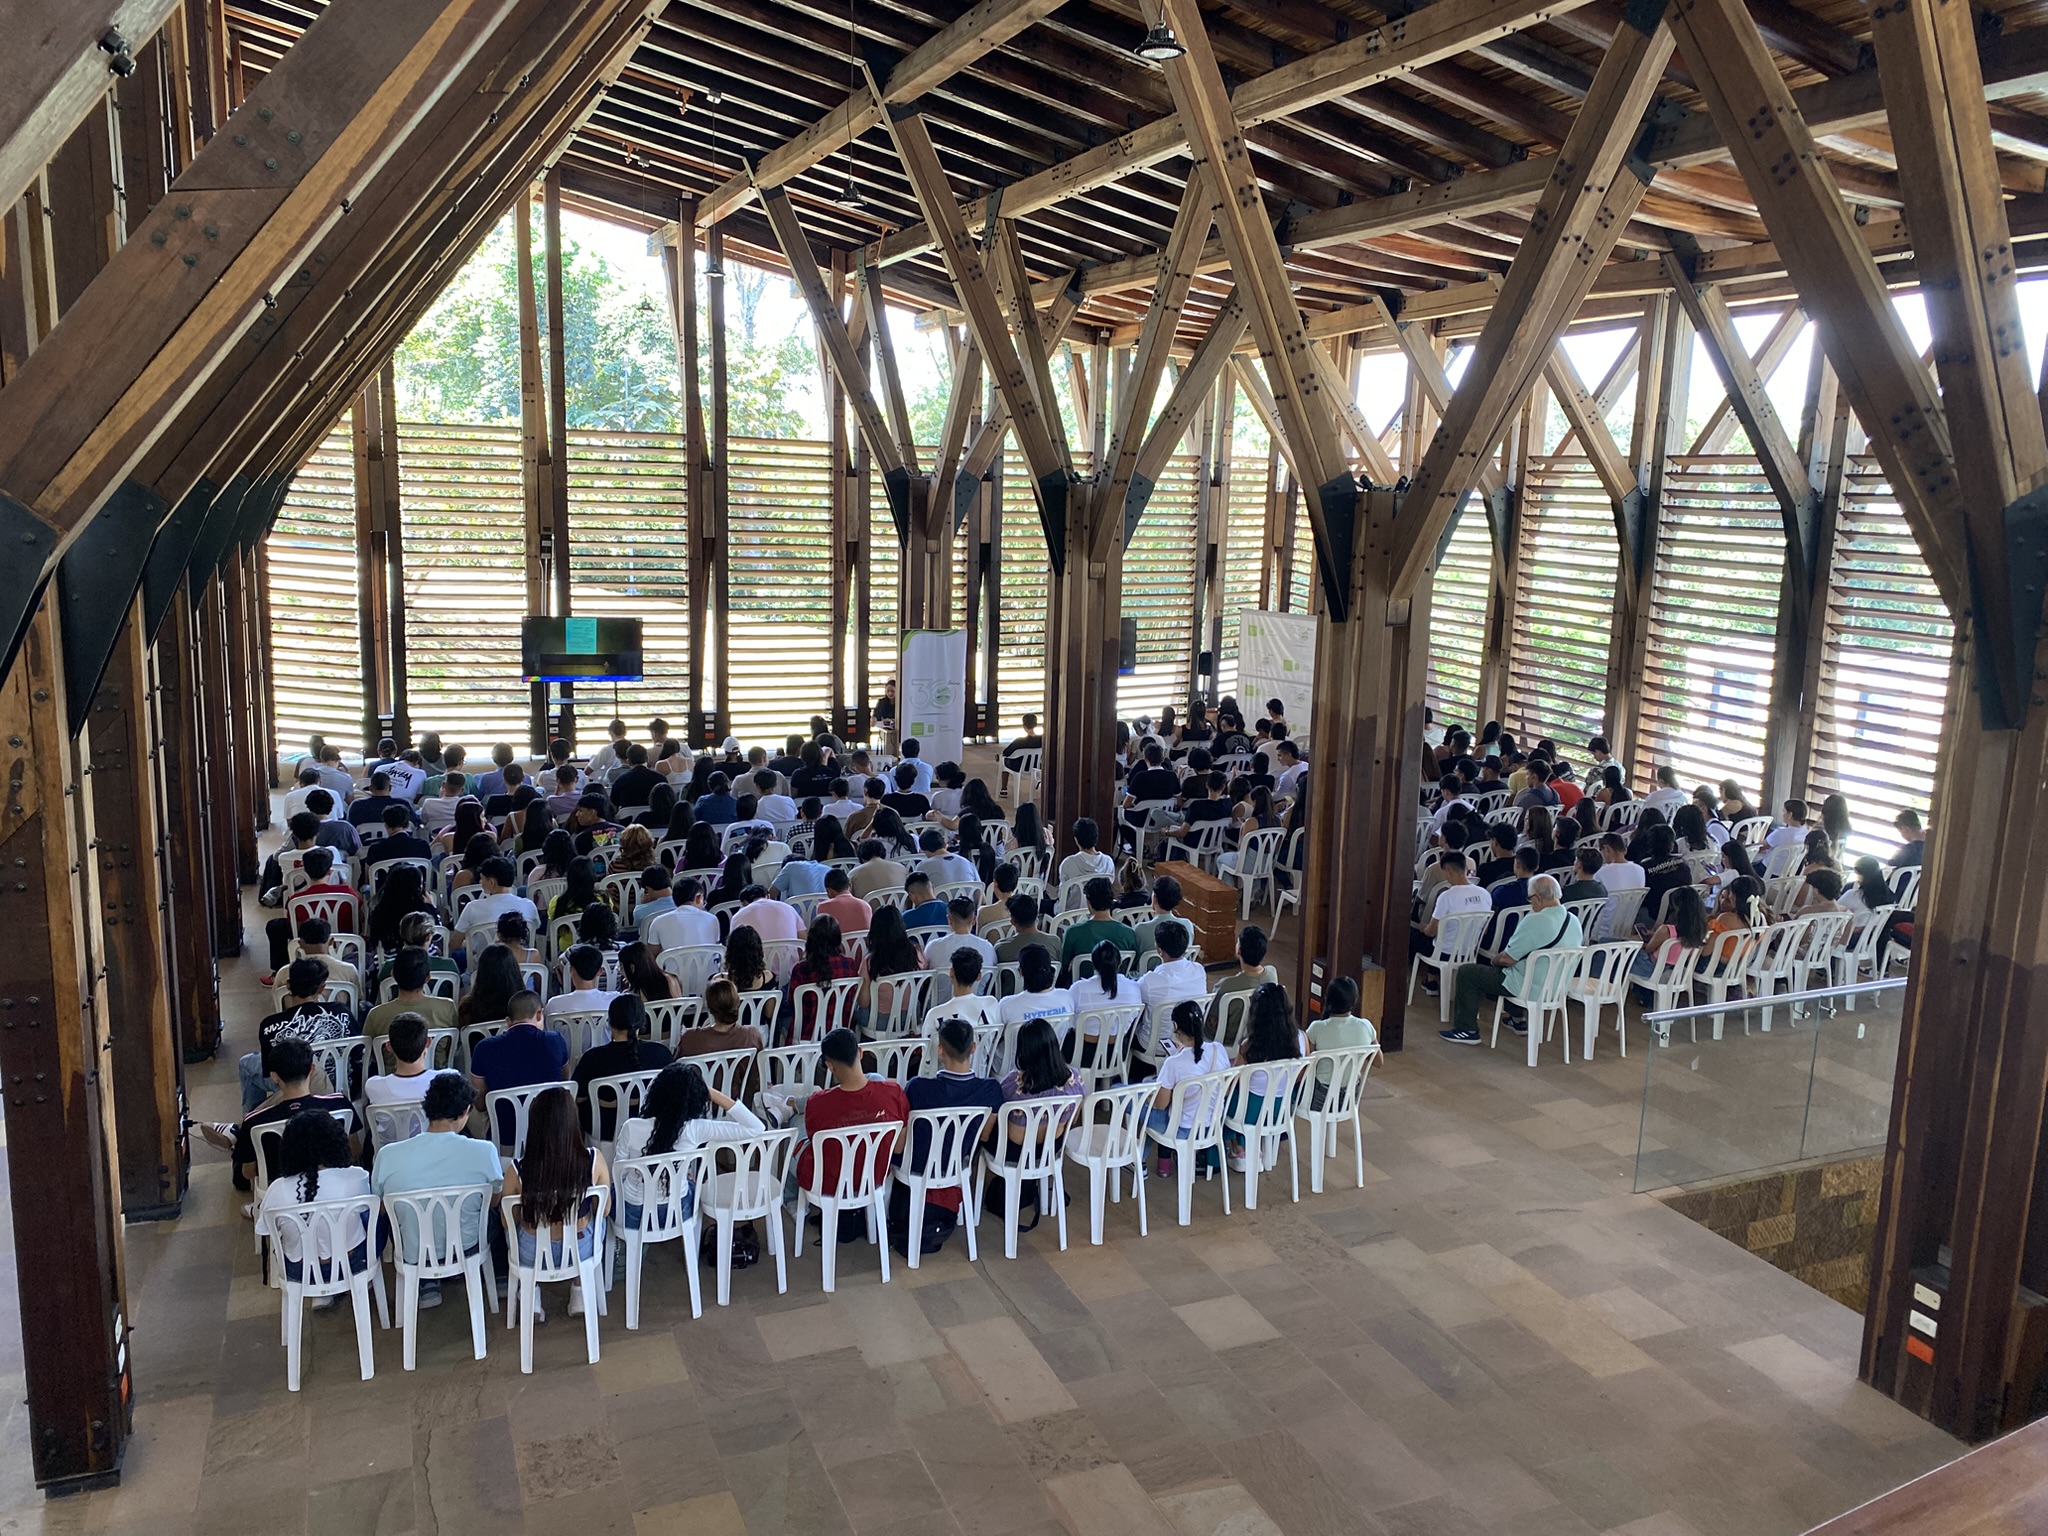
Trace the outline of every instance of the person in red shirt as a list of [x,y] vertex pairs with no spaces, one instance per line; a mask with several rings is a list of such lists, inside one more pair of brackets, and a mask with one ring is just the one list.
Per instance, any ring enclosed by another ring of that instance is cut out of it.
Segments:
[[[354,899],[357,893],[344,879],[330,877],[334,868],[334,850],[317,846],[306,850],[301,867],[311,883],[292,892],[285,904],[289,913],[290,901],[301,897],[327,895],[344,895]],[[291,918],[287,916],[269,920],[265,927],[269,950],[269,969],[260,979],[265,988],[273,985],[276,972],[283,968],[289,958],[289,943],[295,932]],[[345,904],[337,914],[337,920],[332,926],[337,932],[352,932],[355,928],[355,908]]]
[[[893,1122],[899,1126],[907,1122],[909,1107],[903,1087],[893,1080],[869,1077],[862,1071],[859,1041],[852,1030],[838,1027],[827,1034],[821,1045],[822,1060],[833,1081],[830,1087],[811,1093],[804,1104],[805,1142],[796,1164],[796,1178],[803,1187],[831,1191],[840,1175],[839,1151],[833,1148],[821,1169],[815,1169],[812,1141],[819,1132],[842,1127]],[[839,1239],[846,1242],[866,1234],[866,1211],[842,1211]],[[889,1137],[876,1149],[880,1167],[886,1169],[895,1152],[895,1137]]]
[[1567,776],[1568,770],[1565,764],[1558,762],[1551,765],[1548,778],[1549,787],[1557,793],[1561,811],[1570,812],[1584,797],[1584,790]]
[[872,910],[866,899],[850,894],[850,879],[846,870],[836,866],[829,869],[825,877],[826,898],[819,903],[816,910],[818,915],[831,916],[838,924],[843,935],[865,934],[872,920]]

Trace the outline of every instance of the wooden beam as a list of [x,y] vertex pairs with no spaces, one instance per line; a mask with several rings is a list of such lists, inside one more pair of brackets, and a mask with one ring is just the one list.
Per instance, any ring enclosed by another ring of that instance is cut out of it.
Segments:
[[[1747,355],[1750,367],[1761,382],[1767,386],[1804,331],[1806,317],[1803,309],[1796,304],[1788,306],[1775,322],[1756,351]],[[1732,434],[1740,424],[1735,417],[1732,398],[1725,396],[1709,414],[1702,428],[1686,451],[1689,456],[1722,452]]]
[[729,391],[727,314],[723,226],[713,225],[707,232],[707,328],[710,336],[709,397],[711,403],[706,498],[709,519],[706,558],[709,591],[707,609],[715,626],[710,668],[716,701],[704,747],[730,731],[732,696],[731,673]]
[[956,509],[955,483],[959,474],[969,428],[980,409],[982,396],[982,369],[980,349],[971,336],[952,339],[952,380],[933,477],[933,495],[958,525],[960,517]]
[[[1487,40],[1507,36],[1540,18],[1565,12],[1586,0],[1441,0],[1411,16],[1358,34],[1244,83],[1233,98],[1241,128],[1270,122],[1459,53]],[[1176,116],[1158,119],[1003,188],[1002,211],[1013,217],[1047,207],[1189,152],[1192,142],[1178,108]],[[936,236],[927,211],[927,222],[884,238],[874,252],[884,263],[932,249]],[[979,228],[990,215],[989,200],[981,199],[959,211],[970,228]],[[1176,34],[1185,46],[1193,34],[1176,24]]]
[[1108,539],[1119,534],[1128,539],[1133,525],[1126,512],[1127,500],[1159,386],[1193,276],[1193,258],[1205,242],[1214,217],[1202,179],[1190,177],[1177,213],[1158,282],[1146,311],[1125,387],[1118,400],[1109,452],[1101,457],[1109,466],[1103,478],[1103,515],[1096,530],[1095,558],[1101,558]]
[[1748,435],[1764,475],[1778,498],[1788,540],[1788,557],[1803,588],[1817,552],[1815,522],[1819,508],[1807,470],[1769,397],[1764,381],[1736,333],[1729,313],[1717,289],[1692,285],[1675,259],[1667,257],[1677,299],[1721,379],[1731,411]]
[[91,915],[101,911],[100,860],[93,855],[94,823],[69,725],[55,589],[35,609],[18,656],[0,684],[0,740],[7,742],[8,788],[0,800],[0,855],[10,876],[0,887],[0,916],[10,940],[0,951],[0,994],[14,1003],[0,1046],[10,1136],[18,1149],[32,1149],[37,1197],[12,1201],[31,1458],[37,1485],[59,1491],[105,1484],[117,1476],[130,1426],[129,1342],[118,1200],[108,1164],[114,1125],[112,1075],[102,1069],[111,1021],[101,953]]
[[[1008,431],[1009,415],[1000,391],[995,391],[980,426],[974,432],[963,455],[954,490],[956,521],[967,495],[966,487],[988,475]],[[1065,287],[1040,314],[1040,332],[1050,346],[1057,346],[1064,337],[1078,310],[1081,297],[1078,287]]]
[[904,466],[914,478],[919,475],[915,441],[898,361],[887,319],[887,305],[876,271],[861,264],[857,274],[857,296],[866,316],[868,345],[872,348],[879,368],[884,398],[897,449]]
[[1249,317],[1234,292],[1219,308],[1189,363],[1183,367],[1165,404],[1143,442],[1132,471],[1123,514],[1127,531],[1135,526],[1169,457],[1224,374],[1238,343],[1249,327]]
[[[698,204],[698,228],[723,219],[742,207],[758,189],[779,186],[825,160],[883,122],[885,106],[913,102],[1057,9],[1063,0],[981,0],[895,64],[880,91],[864,85],[808,129],[762,156],[749,174],[733,177],[713,190]],[[674,240],[673,230],[662,231],[663,240]]]
[[1310,344],[1276,235],[1268,222],[1234,103],[1226,90],[1195,0],[1148,0],[1147,19],[1168,21],[1187,51],[1165,67],[1179,118],[1209,188],[1213,210],[1265,365],[1265,372],[1306,499],[1326,598],[1339,620],[1351,587],[1344,574],[1349,562],[1357,488],[1338,441],[1335,411],[1310,357]]
[[[1015,342],[1031,391],[1051,435],[1064,473],[1073,478],[1072,449],[1050,372],[1050,362],[1061,344],[1048,339],[1042,330],[1014,221],[998,220],[994,228],[993,275],[998,291],[1004,298]],[[1074,403],[1078,417],[1085,404],[1085,387]]]
[[1522,396],[1538,375],[1647,189],[1647,169],[1630,160],[1674,41],[1653,6],[1633,8],[1604,57],[1509,272],[1500,301],[1492,311],[1457,391],[1406,495],[1394,592],[1409,595],[1421,585],[1445,526]]
[[195,618],[189,583],[178,578],[169,608],[153,640],[153,668],[162,732],[163,791],[166,821],[186,830],[184,836],[167,839],[165,881],[169,918],[169,954],[182,1058],[189,1063],[211,1059],[216,1055],[223,1025],[211,935],[211,864],[204,837],[210,804],[200,720],[201,692],[195,649]]
[[[1456,394],[1425,325],[1417,322],[1396,323],[1387,314],[1387,323],[1425,399],[1440,420]],[[1471,485],[1490,499],[1501,489],[1501,480],[1492,465],[1489,451],[1482,454]],[[1368,303],[1386,316],[1385,304],[1375,294]],[[1419,457],[1414,467],[1419,468]]]
[[[0,489],[17,504],[17,557],[31,576],[48,569],[194,390],[262,311],[262,299],[294,271],[309,245],[341,217],[350,192],[379,168],[395,143],[430,109],[514,0],[453,0],[429,6],[406,0],[339,0],[318,18],[280,64],[253,92],[240,130],[210,142],[127,244],[0,396]],[[22,611],[18,595],[0,627],[13,635]]]
[[1670,26],[1809,312],[1816,321],[1858,418],[1872,433],[1871,445],[1952,613],[1968,604],[1962,532],[1968,521],[1941,403],[1895,311],[1866,244],[1753,22],[1736,0],[1699,0],[1670,14]]
[[[969,326],[1003,401],[1033,481],[1049,549],[1056,573],[1064,559],[1068,493],[1072,478],[1064,447],[1064,433],[1040,411],[1033,389],[982,256],[961,217],[959,207],[922,119],[913,114],[891,118],[890,128],[906,173],[926,219],[939,234],[940,255],[966,312]],[[1028,287],[1019,296],[1025,311],[1034,309]]]
[[1638,488],[1636,479],[1590,393],[1560,342],[1545,361],[1543,373],[1569,424],[1577,435],[1604,490],[1619,512],[1620,504]]
[[1324,343],[1310,342],[1308,349],[1309,358],[1323,387],[1335,407],[1339,428],[1363,459],[1367,476],[1376,484],[1390,487],[1399,477],[1396,468],[1356,402],[1355,395],[1347,380],[1340,374]]
[[[785,189],[762,188],[761,207],[809,309],[830,369],[847,396],[861,435],[883,473],[884,483],[900,538],[907,535],[911,469],[870,388],[867,373],[833,296],[829,293]],[[899,422],[899,428],[907,433],[907,414]]]
[[[11,16],[9,47],[0,53],[0,207],[12,206],[109,89],[174,11],[177,0],[78,0]],[[119,49],[104,46],[118,38]]]

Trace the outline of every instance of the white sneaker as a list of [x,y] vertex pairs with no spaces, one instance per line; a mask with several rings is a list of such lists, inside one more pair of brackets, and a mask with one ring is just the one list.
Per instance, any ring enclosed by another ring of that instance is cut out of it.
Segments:
[[568,1315],[572,1317],[580,1317],[584,1314],[583,1292],[580,1284],[572,1284],[569,1294]]

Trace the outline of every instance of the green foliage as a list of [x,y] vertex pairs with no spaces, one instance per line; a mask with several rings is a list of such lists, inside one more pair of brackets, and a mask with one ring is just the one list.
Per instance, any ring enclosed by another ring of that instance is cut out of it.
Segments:
[[[674,337],[666,304],[600,253],[565,238],[563,255],[565,390],[569,427],[637,431],[681,431],[684,425]],[[406,420],[480,424],[519,419],[520,407],[517,255],[511,220],[508,215],[398,349],[396,357],[400,414]],[[729,425],[736,435],[793,437],[804,430],[804,416],[787,398],[816,366],[807,337],[793,334],[772,345],[757,338],[758,297],[771,276],[727,262]],[[536,291],[544,293],[543,266],[535,250]],[[547,318],[543,301],[541,319],[544,347]]]

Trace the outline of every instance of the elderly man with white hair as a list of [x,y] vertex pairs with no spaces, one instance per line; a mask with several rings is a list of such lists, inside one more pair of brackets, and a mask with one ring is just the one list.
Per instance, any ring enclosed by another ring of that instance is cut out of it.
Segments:
[[[1440,1032],[1440,1037],[1455,1044],[1478,1045],[1482,1038],[1478,1025],[1480,1007],[1487,1001],[1519,997],[1526,979],[1528,956],[1543,949],[1580,947],[1586,942],[1578,918],[1561,905],[1561,888],[1551,875],[1538,875],[1529,881],[1529,914],[1519,922],[1504,949],[1491,953],[1482,952],[1473,963],[1458,968],[1451,1027]],[[1510,1002],[1509,1027],[1519,1034],[1527,1031],[1527,1014]]]

